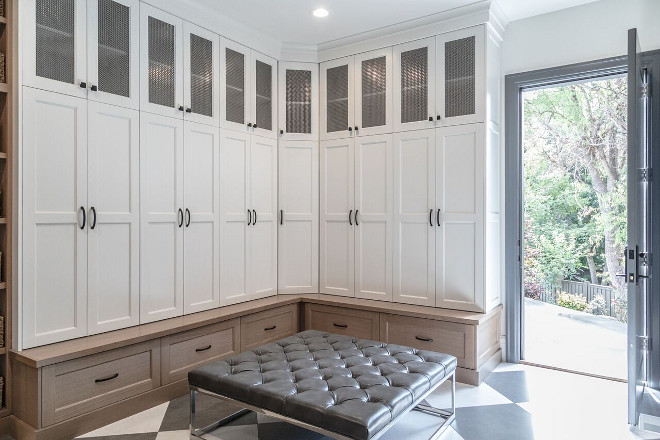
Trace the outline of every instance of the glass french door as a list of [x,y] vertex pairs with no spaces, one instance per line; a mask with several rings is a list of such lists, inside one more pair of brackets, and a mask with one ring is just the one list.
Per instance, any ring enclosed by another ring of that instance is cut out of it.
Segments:
[[650,191],[649,144],[649,72],[642,66],[640,46],[636,29],[630,29],[628,36],[628,225],[628,241],[625,258],[625,274],[627,282],[628,312],[628,397],[629,403],[628,420],[631,425],[638,425],[642,397],[648,380],[649,362],[649,343],[648,320],[650,292],[650,248],[649,195]]

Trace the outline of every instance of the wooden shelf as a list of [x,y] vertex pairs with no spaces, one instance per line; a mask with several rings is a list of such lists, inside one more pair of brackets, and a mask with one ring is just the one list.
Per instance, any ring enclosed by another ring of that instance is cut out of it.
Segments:
[[7,218],[0,218],[0,224],[7,224]]
[[7,157],[7,153],[1,152],[0,153],[0,160],[2,159],[6,159]]
[[9,84],[4,83],[0,83],[0,93],[9,93],[10,89],[8,85]]

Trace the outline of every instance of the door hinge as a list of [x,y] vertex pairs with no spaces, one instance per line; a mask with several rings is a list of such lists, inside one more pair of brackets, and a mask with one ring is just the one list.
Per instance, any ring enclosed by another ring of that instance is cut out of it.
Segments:
[[651,182],[653,177],[653,173],[651,168],[640,168],[639,171],[641,180],[645,182]]
[[649,352],[651,347],[651,341],[649,337],[645,336],[637,336],[638,346],[640,350],[645,352]]

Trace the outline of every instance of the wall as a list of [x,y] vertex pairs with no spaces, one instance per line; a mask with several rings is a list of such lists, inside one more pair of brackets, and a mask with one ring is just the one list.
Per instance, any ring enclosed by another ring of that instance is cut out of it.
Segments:
[[641,45],[644,51],[660,49],[660,0],[601,0],[597,2],[512,22],[508,26],[505,33],[502,49],[504,75],[622,55],[627,52],[627,29],[638,27]]

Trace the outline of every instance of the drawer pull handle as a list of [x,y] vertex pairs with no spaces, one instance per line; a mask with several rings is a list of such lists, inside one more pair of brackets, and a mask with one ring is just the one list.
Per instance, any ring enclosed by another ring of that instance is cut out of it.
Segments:
[[104,378],[98,379],[95,380],[95,383],[100,383],[108,381],[115,379],[119,376],[119,373],[115,373],[114,375]]
[[338,328],[342,328],[344,329],[348,327],[349,326],[345,324],[341,324],[333,323],[334,326]]
[[196,352],[203,352],[208,350],[211,349],[212,345],[208,345],[208,346],[201,348],[196,349]]
[[270,331],[276,329],[276,325],[273,326],[265,328],[264,327],[264,331]]
[[431,338],[422,337],[416,336],[416,339],[420,341],[427,342],[433,342],[433,339]]

